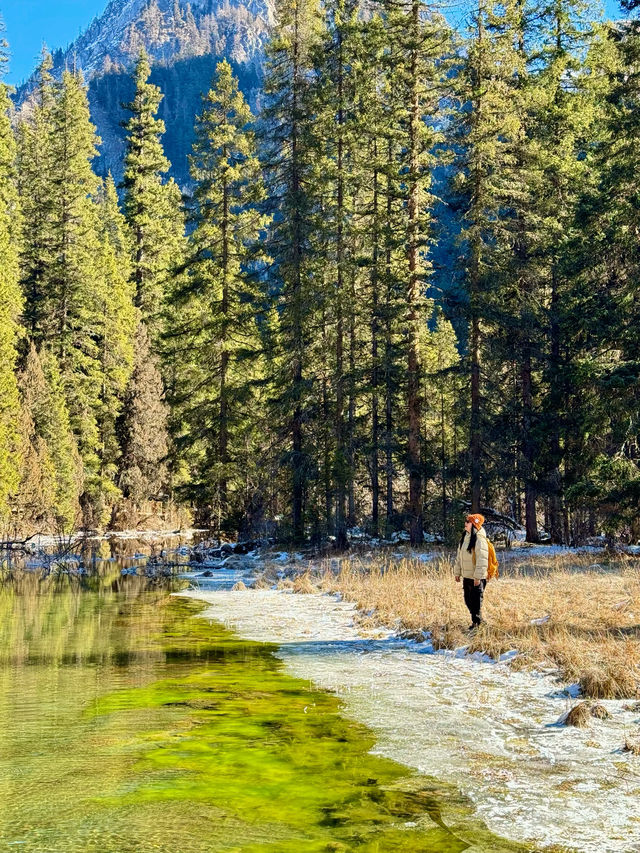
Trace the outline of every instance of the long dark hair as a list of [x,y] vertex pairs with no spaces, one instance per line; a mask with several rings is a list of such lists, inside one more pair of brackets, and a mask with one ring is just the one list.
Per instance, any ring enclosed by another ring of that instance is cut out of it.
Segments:
[[[473,523],[472,526],[469,544],[467,548],[468,553],[472,553],[475,547],[477,540],[477,531]],[[459,544],[459,549],[461,549],[466,535],[466,531],[463,531]]]

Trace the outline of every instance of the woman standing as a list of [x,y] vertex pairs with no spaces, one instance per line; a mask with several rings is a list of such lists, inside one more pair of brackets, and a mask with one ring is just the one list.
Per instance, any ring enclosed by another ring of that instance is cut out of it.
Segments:
[[462,575],[465,603],[471,615],[472,623],[468,630],[473,630],[482,623],[481,611],[484,591],[487,582],[489,559],[489,549],[485,530],[483,528],[485,517],[478,513],[474,513],[467,516],[465,526],[465,530],[459,543],[455,565],[455,579],[458,583]]

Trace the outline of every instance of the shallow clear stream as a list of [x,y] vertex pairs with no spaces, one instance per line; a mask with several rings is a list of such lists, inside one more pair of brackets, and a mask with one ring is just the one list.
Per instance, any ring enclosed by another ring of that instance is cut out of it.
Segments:
[[219,625],[198,617],[202,604],[170,596],[170,584],[152,585],[142,577],[120,575],[120,568],[110,563],[99,579],[68,579],[22,573],[0,585],[0,850],[30,853],[152,853],[211,853],[215,851],[297,853],[327,851],[451,853],[466,850],[506,851],[520,849],[494,838],[475,822],[469,804],[455,792],[388,760],[368,754],[375,741],[369,729],[343,717],[337,698],[287,674],[269,645],[241,640]]

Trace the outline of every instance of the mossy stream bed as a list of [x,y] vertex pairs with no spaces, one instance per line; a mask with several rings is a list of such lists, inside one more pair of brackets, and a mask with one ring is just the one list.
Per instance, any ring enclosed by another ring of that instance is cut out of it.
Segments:
[[150,853],[155,850],[170,853],[314,853],[322,851],[358,851],[362,853],[453,853],[464,850],[511,851],[523,849],[494,837],[474,818],[472,807],[457,791],[370,752],[376,740],[369,729],[343,716],[338,699],[287,673],[268,644],[241,640],[222,626],[199,617],[201,603],[170,596],[165,588],[150,588],[139,578],[104,578],[95,581],[43,580],[35,575],[0,586],[0,850],[33,853]]

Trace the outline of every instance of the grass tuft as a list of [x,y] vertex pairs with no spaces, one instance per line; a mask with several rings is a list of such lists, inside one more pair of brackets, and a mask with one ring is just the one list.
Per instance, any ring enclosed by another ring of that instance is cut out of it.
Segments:
[[571,708],[563,720],[563,725],[579,728],[585,728],[590,724],[591,718],[591,709],[588,702],[580,702],[580,703]]
[[293,584],[293,589],[296,594],[313,594],[318,592],[318,587],[313,582],[309,572],[305,572],[304,574],[295,578]]
[[[601,660],[597,666],[589,667],[580,675],[579,682],[582,692],[589,697],[603,699],[622,699],[631,698],[638,695],[638,681],[637,661],[634,669],[627,669],[623,660],[613,658]],[[613,654],[617,651],[613,649]]]
[[627,736],[624,743],[623,747],[623,751],[628,752],[635,756],[640,756],[640,737],[633,737]]

